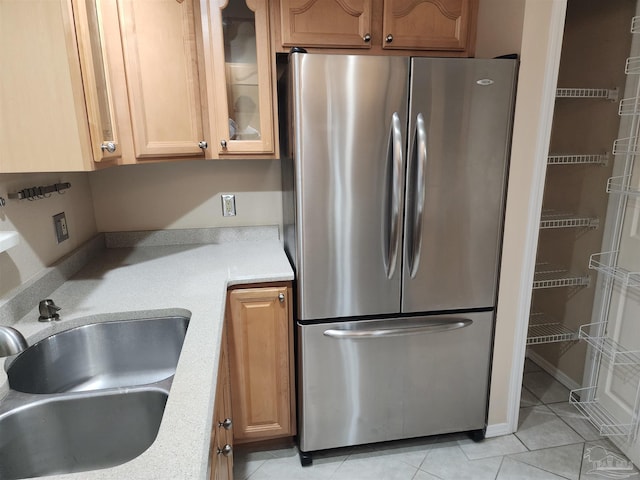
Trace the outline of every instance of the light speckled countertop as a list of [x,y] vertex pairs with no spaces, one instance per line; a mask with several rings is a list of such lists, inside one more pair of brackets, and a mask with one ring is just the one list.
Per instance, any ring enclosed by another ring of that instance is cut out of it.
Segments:
[[[49,295],[62,309],[60,322],[44,324],[37,321],[38,314],[35,308],[13,325],[26,336],[30,344],[53,333],[75,326],[94,322],[177,314],[190,316],[191,319],[157,438],[148,450],[133,460],[116,467],[73,474],[45,477],[52,479],[172,479],[206,479],[218,361],[227,287],[236,284],[293,280],[293,273],[278,239],[256,241],[236,241],[231,243],[133,247],[106,249]],[[0,370],[0,392],[6,391],[6,373]]]

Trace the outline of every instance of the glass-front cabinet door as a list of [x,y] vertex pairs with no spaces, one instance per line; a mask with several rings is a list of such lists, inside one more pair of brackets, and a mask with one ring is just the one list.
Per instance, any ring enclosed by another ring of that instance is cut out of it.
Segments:
[[203,26],[209,102],[214,105],[215,112],[211,121],[215,145],[211,145],[221,157],[243,154],[254,155],[260,154],[271,155],[275,153],[274,131],[273,86],[269,29],[269,17],[267,0],[202,0],[203,18],[209,19]]
[[109,74],[104,47],[104,34],[101,27],[100,12],[95,0],[73,0],[73,7],[83,81],[85,88],[85,97],[94,162],[112,161],[121,157],[122,153],[118,138],[114,112],[113,99],[109,78]]

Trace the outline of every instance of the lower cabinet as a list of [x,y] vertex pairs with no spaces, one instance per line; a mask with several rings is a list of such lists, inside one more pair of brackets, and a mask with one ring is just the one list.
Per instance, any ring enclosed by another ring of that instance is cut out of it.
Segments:
[[223,332],[219,363],[218,378],[213,418],[210,453],[211,458],[210,465],[210,480],[233,480],[233,450],[233,429],[231,407],[229,376],[229,366],[227,340],[227,328]]
[[290,282],[233,288],[228,291],[225,325],[222,339],[211,441],[210,480],[231,480],[233,476],[232,469],[233,445],[296,435],[293,360],[293,331],[291,301],[292,290]]
[[234,418],[234,441],[237,443],[291,436],[295,434],[295,418],[293,376],[293,334],[290,283],[250,288],[238,288],[228,291],[227,320],[230,366],[231,401]]

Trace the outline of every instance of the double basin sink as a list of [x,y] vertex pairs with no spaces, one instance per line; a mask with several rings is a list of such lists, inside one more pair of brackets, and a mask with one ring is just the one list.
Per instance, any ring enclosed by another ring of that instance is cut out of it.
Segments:
[[0,402],[0,479],[8,480],[84,471],[110,467],[124,463],[143,453],[156,438],[190,319],[176,316],[96,323],[74,328],[55,334],[36,343],[17,356],[7,367],[9,393]]

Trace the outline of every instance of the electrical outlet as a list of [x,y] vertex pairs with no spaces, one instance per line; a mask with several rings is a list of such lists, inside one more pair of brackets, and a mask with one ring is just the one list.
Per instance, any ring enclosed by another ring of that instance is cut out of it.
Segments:
[[221,194],[222,202],[222,212],[224,217],[232,216],[236,216],[235,195],[231,194]]
[[61,243],[69,238],[68,226],[67,225],[65,213],[61,211],[61,213],[54,215],[53,218],[56,236],[57,242],[58,244]]

